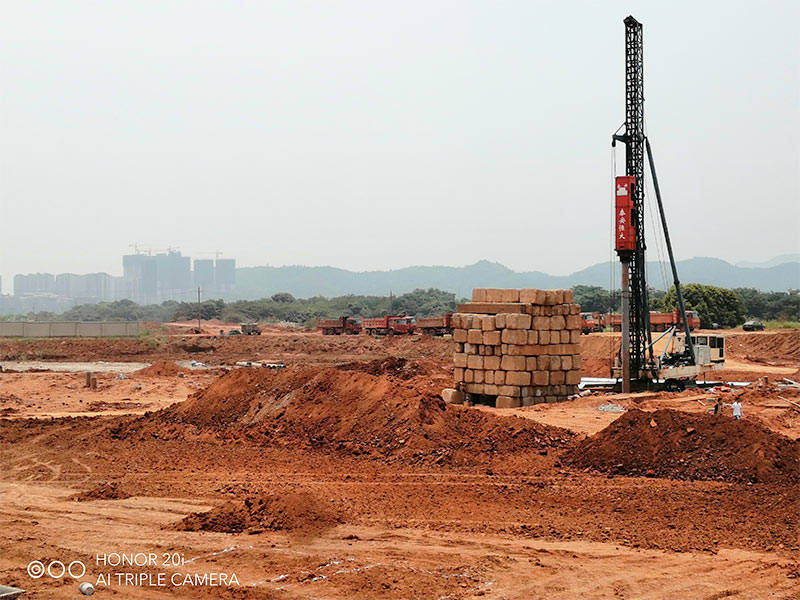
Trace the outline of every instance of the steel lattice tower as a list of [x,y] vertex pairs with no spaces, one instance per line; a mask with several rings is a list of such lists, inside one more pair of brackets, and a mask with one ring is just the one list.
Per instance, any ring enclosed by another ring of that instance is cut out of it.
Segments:
[[632,220],[636,227],[636,248],[629,257],[630,279],[630,368],[632,378],[637,379],[641,370],[653,363],[649,317],[649,307],[645,257],[644,180],[645,135],[644,126],[644,76],[642,24],[629,15],[625,20],[626,86],[626,109],[625,134],[618,138],[626,144],[626,175],[635,177],[632,197],[633,201]]

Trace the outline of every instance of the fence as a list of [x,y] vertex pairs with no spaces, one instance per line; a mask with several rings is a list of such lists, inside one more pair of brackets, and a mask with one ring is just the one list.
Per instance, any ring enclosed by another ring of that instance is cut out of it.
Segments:
[[140,322],[0,322],[0,337],[42,338],[55,337],[137,337],[143,328]]

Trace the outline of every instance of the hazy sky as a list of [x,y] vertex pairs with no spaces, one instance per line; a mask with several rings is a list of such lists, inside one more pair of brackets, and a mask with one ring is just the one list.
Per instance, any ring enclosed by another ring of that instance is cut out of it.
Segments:
[[[611,135],[624,119],[623,18],[631,12],[644,23],[646,115],[677,257],[713,256],[731,260],[762,260],[800,249],[800,72],[798,2],[673,2],[257,1],[55,1],[3,0],[0,24],[0,187],[2,215],[0,270],[8,293],[14,272],[121,272],[121,257],[135,243],[158,250],[172,245],[189,255],[208,258],[215,249],[238,259],[239,265],[326,264],[359,270],[426,264],[464,265],[486,257],[517,269],[563,274],[609,258],[612,191]],[[617,167],[621,175],[625,161],[619,148]]]

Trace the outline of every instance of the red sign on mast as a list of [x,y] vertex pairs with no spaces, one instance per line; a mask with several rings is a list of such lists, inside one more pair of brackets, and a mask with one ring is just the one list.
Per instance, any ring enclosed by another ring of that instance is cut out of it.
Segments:
[[615,249],[618,251],[630,251],[635,250],[636,246],[635,228],[631,218],[631,214],[633,206],[632,190],[635,183],[635,177],[629,176],[617,176],[615,184]]

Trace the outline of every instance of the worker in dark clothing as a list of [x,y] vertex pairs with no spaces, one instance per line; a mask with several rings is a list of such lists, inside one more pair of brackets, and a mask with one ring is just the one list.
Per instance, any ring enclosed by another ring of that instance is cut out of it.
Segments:
[[718,415],[722,413],[722,403],[721,398],[717,397],[713,409],[713,413],[714,415]]

